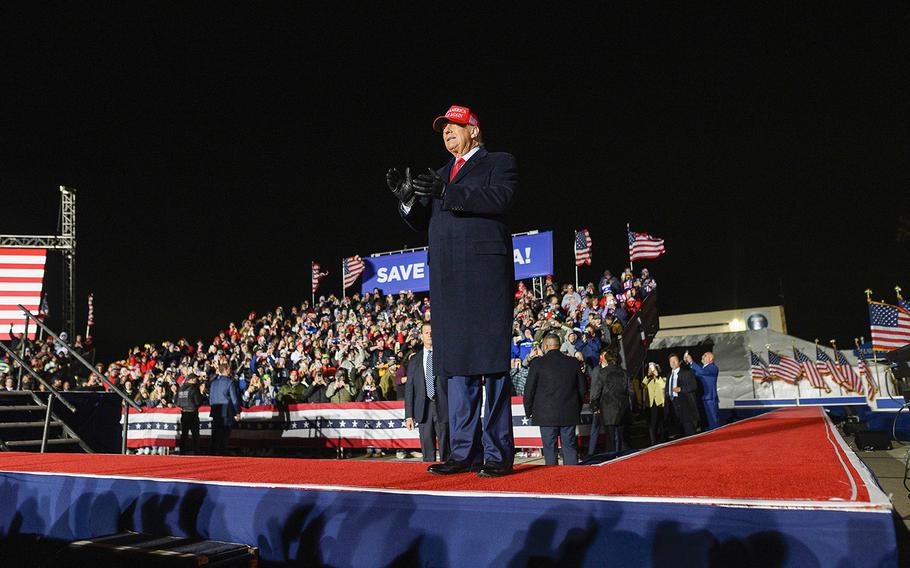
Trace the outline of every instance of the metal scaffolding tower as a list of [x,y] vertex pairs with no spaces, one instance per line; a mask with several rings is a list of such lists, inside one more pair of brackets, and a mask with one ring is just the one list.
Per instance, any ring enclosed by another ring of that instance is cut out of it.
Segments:
[[0,246],[24,248],[41,248],[60,251],[63,256],[64,269],[63,274],[64,287],[63,320],[63,327],[71,339],[75,337],[75,271],[76,249],[76,189],[59,186],[61,194],[59,225],[60,235],[0,235]]

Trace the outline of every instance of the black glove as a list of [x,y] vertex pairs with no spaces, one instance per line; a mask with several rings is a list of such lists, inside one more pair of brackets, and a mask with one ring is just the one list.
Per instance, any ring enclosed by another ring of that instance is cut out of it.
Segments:
[[410,168],[406,168],[404,178],[396,168],[391,168],[387,171],[386,178],[388,187],[400,202],[405,205],[410,206],[414,198],[414,186],[413,188],[410,172]]
[[445,192],[446,184],[441,176],[428,167],[428,173],[417,176],[413,181],[414,189],[417,195],[438,198],[442,198]]

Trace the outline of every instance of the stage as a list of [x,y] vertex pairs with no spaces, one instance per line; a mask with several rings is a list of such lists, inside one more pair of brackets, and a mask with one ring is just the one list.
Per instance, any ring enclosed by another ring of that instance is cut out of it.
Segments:
[[0,530],[7,543],[38,534],[60,542],[130,530],[246,543],[259,547],[264,561],[339,566],[521,566],[538,561],[563,565],[688,565],[885,566],[898,564],[890,501],[819,407],[776,410],[680,441],[676,441],[596,466],[563,467],[521,466],[508,478],[482,479],[473,474],[440,477],[427,474],[424,464],[304,459],[3,453],[0,457]]

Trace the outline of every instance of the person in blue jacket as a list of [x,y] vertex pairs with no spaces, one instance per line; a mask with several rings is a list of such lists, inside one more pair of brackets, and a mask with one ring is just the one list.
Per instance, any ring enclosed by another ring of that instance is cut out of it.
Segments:
[[524,362],[527,358],[534,346],[533,332],[531,328],[528,327],[523,329],[523,335],[518,336],[513,339],[510,358],[513,359],[517,358]]
[[241,395],[238,383],[230,377],[230,364],[221,362],[217,369],[217,375],[212,381],[209,389],[210,393],[211,439],[211,454],[216,455],[222,455],[226,453],[231,430],[240,420],[241,402]]
[[719,406],[717,390],[718,369],[714,362],[714,357],[713,352],[709,351],[702,355],[701,360],[701,364],[695,362],[691,355],[687,351],[683,357],[698,378],[702,391],[702,400],[706,418],[708,429],[713,429],[719,426]]
[[429,169],[412,178],[408,169],[403,177],[394,167],[387,174],[387,184],[398,199],[401,216],[416,231],[428,231],[429,243],[427,260],[430,271],[430,293],[433,322],[433,372],[447,381],[451,451],[448,461],[428,467],[430,473],[441,475],[478,471],[479,477],[496,477],[511,473],[514,455],[511,407],[510,350],[512,337],[514,268],[512,239],[509,228],[509,212],[519,182],[515,157],[505,152],[490,152],[484,147],[478,116],[466,107],[454,105],[433,124],[451,158],[438,170]]

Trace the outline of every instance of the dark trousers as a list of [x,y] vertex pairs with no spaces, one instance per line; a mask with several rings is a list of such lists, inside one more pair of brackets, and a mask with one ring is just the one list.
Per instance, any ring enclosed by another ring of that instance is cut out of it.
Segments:
[[211,445],[211,451],[212,455],[226,455],[228,446],[229,436],[230,438],[231,427],[224,424],[217,420],[212,420]]
[[600,414],[598,413],[592,415],[592,421],[588,447],[588,455],[590,456],[595,454],[597,449],[597,445],[601,428]]
[[436,450],[439,449],[439,461],[447,461],[450,451],[449,445],[448,423],[440,419],[440,415],[437,408],[437,400],[426,400],[427,409],[426,422],[418,424],[421,447],[424,462],[431,462],[435,461]]
[[557,465],[557,442],[558,440],[562,448],[563,460],[564,465],[578,465],[578,452],[576,434],[576,428],[573,424],[572,426],[539,426],[543,445],[542,452],[545,459],[545,465]]
[[622,441],[624,429],[623,425],[605,425],[604,428],[609,445],[606,451],[620,452],[622,448]]
[[199,447],[200,425],[198,411],[183,411],[181,414],[180,427],[181,431],[179,447],[182,455],[189,453],[188,440],[190,434],[192,434],[193,442],[192,450],[194,454],[198,454]]
[[658,444],[666,441],[666,430],[665,426],[666,420],[666,406],[649,406],[649,433],[650,441],[652,445]]
[[[502,467],[511,467],[514,459],[514,440],[512,428],[511,399],[511,383],[507,373],[497,375],[453,376],[448,378],[447,389],[448,394],[449,430],[451,449],[450,459],[475,463],[483,462],[501,464]],[[486,395],[483,419],[481,421],[481,407],[483,403],[483,390]]]

